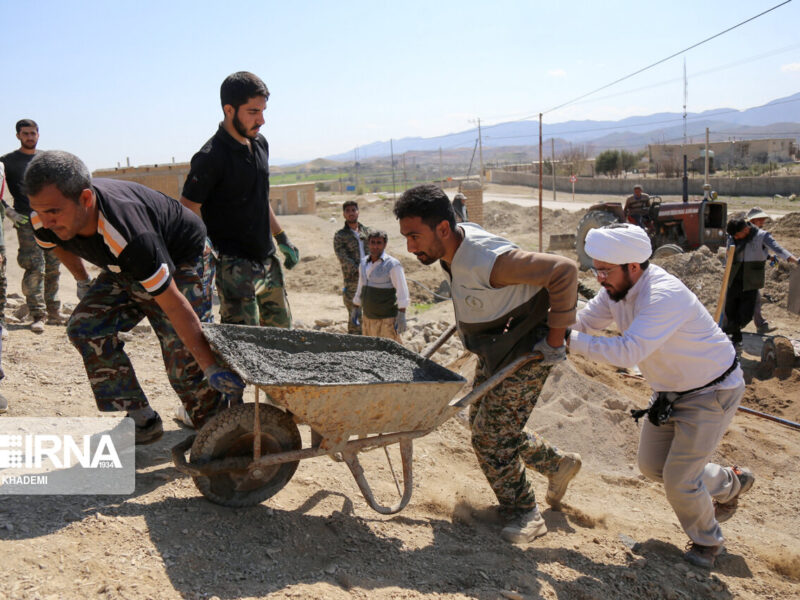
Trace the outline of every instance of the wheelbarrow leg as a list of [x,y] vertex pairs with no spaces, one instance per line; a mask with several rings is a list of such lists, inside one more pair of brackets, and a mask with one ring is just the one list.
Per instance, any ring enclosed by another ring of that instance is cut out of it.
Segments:
[[346,449],[341,453],[365,499],[371,508],[380,514],[394,514],[400,512],[410,501],[413,490],[412,461],[413,445],[412,439],[403,439],[399,442],[403,468],[403,493],[399,502],[391,507],[386,507],[377,503],[365,477],[363,468],[358,460],[356,451]]

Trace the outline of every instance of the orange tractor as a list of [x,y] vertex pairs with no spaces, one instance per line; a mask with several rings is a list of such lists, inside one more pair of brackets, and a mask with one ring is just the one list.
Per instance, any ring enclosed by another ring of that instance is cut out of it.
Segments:
[[[650,237],[654,251],[652,257],[656,258],[694,250],[704,245],[715,251],[726,243],[727,205],[725,202],[713,201],[662,203],[660,196],[651,196],[649,210],[642,220],[642,225]],[[578,224],[576,239],[576,248],[581,268],[586,269],[592,266],[592,260],[586,253],[584,247],[586,235],[592,229],[619,222],[635,222],[625,213],[621,202],[610,202],[592,205]]]

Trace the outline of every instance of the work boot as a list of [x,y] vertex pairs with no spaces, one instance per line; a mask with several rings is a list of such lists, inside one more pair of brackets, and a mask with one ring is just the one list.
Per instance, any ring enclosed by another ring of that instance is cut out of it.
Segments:
[[60,312],[59,308],[48,308],[47,310],[46,325],[63,325],[66,323],[66,319]]
[[775,326],[771,326],[768,322],[764,321],[761,325],[757,326],[757,334],[764,335],[770,333],[776,330],[778,328]]
[[44,332],[45,328],[45,324],[43,316],[39,316],[34,318],[30,326],[31,331],[35,333],[40,334]]
[[577,453],[565,453],[564,457],[560,460],[558,470],[553,475],[549,476],[549,483],[545,501],[552,507],[558,507],[567,489],[568,484],[576,475],[579,471],[582,465],[581,456]]
[[135,426],[135,445],[145,445],[153,443],[162,437],[164,432],[162,419],[156,411],[154,416],[149,419],[143,426]]
[[686,551],[684,554],[684,559],[691,564],[698,567],[710,569],[714,566],[716,557],[722,554],[725,549],[723,544],[715,546],[706,546],[694,543],[690,540],[686,547]]
[[0,395],[0,414],[7,412],[8,406],[8,402],[6,398],[1,394]]
[[754,475],[750,469],[733,466],[732,469],[734,474],[738,479],[740,484],[740,488],[737,494],[730,500],[724,503],[714,501],[715,515],[716,520],[720,523],[727,521],[734,515],[738,507],[738,501],[740,496],[750,490],[755,480]]
[[514,543],[532,542],[535,538],[542,536],[547,533],[547,528],[545,522],[541,516],[537,506],[532,509],[518,512],[511,517],[508,523],[501,531],[501,536],[507,541]]

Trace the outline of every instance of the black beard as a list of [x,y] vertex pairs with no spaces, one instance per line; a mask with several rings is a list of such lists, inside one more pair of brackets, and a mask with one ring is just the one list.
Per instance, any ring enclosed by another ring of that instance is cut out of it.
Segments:
[[250,135],[249,131],[245,128],[241,121],[238,119],[238,115],[234,115],[233,121],[233,125],[238,134],[246,138],[251,139],[255,139],[256,135]]

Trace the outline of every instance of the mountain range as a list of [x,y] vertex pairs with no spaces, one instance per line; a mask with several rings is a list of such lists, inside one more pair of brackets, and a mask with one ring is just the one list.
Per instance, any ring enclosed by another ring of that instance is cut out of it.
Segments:
[[[684,121],[682,113],[661,112],[645,116],[634,116],[615,121],[576,120],[543,125],[543,136],[547,142],[545,154],[549,154],[549,140],[554,137],[558,152],[570,145],[583,144],[597,152],[610,148],[637,150],[645,148],[648,144],[665,143],[680,143],[683,139]],[[776,137],[789,137],[800,138],[800,93],[777,99],[763,105],[742,110],[721,108],[686,115],[686,127],[687,141],[697,143],[705,140],[705,129],[709,128],[711,141]],[[531,147],[538,145],[538,121],[523,120],[482,127],[482,143],[484,150],[495,148]],[[407,152],[437,152],[441,149],[472,149],[478,137],[477,129],[472,129],[431,138],[413,137],[392,140],[395,157]],[[390,141],[381,141],[357,147],[359,160],[367,161],[390,156]],[[354,148],[346,152],[325,157],[329,160],[347,162],[353,160]]]

